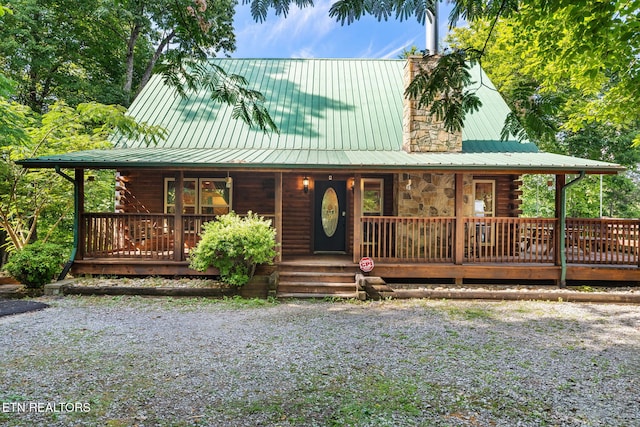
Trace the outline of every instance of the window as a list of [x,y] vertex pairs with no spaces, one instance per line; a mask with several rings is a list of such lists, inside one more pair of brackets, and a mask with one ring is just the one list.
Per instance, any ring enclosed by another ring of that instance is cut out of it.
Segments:
[[[491,180],[473,180],[474,217],[495,217],[495,181]],[[476,240],[478,244],[487,246],[492,245],[494,241],[494,230],[490,224],[482,223],[476,223]]]
[[491,180],[474,180],[473,184],[474,194],[474,216],[479,217],[491,217],[495,216],[495,181]]
[[362,212],[363,216],[383,216],[383,179],[363,179],[362,204]]
[[[231,209],[232,203],[232,189],[231,180],[220,178],[184,178],[183,183],[183,213],[188,214],[212,214],[219,215],[228,213]],[[165,178],[165,213],[175,213],[175,178]]]

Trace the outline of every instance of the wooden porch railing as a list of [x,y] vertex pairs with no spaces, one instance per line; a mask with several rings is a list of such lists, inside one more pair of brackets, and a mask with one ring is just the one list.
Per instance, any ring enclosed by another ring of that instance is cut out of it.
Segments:
[[465,233],[464,239],[465,245],[465,261],[471,263],[479,262],[502,263],[554,263],[554,233],[556,229],[557,220],[541,218],[483,217],[463,218]]
[[83,243],[80,254],[84,257],[115,258],[137,258],[172,259],[175,239],[175,233],[174,216],[167,214],[127,213],[86,213],[81,216],[81,244]]
[[[85,258],[129,258],[167,260],[175,260],[175,246],[180,243],[175,237],[175,216],[170,214],[126,213],[86,213],[81,216],[81,244],[79,256]],[[553,264],[558,262],[555,256],[558,220],[553,218],[507,218],[471,217],[463,219],[463,263],[522,263]],[[452,263],[454,258],[456,219],[447,217],[361,217],[360,254],[384,262],[411,263]],[[568,218],[566,222],[566,238],[565,243],[567,263],[621,265],[640,267],[640,220],[612,219],[586,219]],[[182,216],[184,234],[181,251],[186,255],[198,243],[202,224],[215,219],[213,215],[186,215]],[[274,215],[262,215],[270,219]]]
[[[83,213],[81,217],[81,257],[94,258],[131,258],[165,260],[174,260],[175,245],[177,244],[175,236],[175,216],[171,214],[127,213]],[[200,239],[200,233],[204,223],[215,220],[216,215],[204,215],[182,214],[183,250],[185,258],[190,249],[196,246]],[[273,215],[267,214],[262,216],[268,219],[272,219]]]
[[640,266],[639,248],[640,236],[640,220],[610,219],[589,219],[567,218],[566,243],[567,261],[572,263],[591,264],[626,265],[633,265]]
[[215,220],[216,216],[214,215],[205,215],[183,214],[182,217],[183,220],[184,240],[185,253],[188,253],[189,249],[194,248],[198,243],[200,239],[200,234],[202,230],[202,225],[207,222]]
[[453,262],[453,241],[455,218],[427,217],[380,217],[363,217],[361,221],[362,228],[360,253],[364,256],[373,258],[382,261],[405,262]]
[[[558,220],[553,218],[469,217],[461,219],[464,223],[464,263],[518,263],[556,264],[556,238]],[[383,262],[453,262],[455,218],[373,217],[362,217],[361,222],[361,236],[360,253]],[[624,219],[586,219],[568,218],[565,245],[568,263],[579,264],[596,264],[640,266],[640,220]]]

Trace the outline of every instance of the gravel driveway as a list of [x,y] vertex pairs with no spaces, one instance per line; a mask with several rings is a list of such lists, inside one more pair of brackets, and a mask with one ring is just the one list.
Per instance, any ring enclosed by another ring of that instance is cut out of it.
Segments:
[[69,297],[42,300],[52,306],[44,310],[0,318],[0,425],[15,426],[193,426],[640,426],[640,307],[631,305],[584,304],[560,302],[488,302],[416,300],[371,302],[260,301],[173,299],[146,299],[138,297]]

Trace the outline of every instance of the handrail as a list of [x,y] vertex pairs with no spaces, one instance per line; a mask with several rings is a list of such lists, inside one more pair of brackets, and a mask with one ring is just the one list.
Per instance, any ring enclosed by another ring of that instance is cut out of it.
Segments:
[[[558,219],[552,218],[479,217],[462,218],[463,264],[490,263],[511,264],[515,263],[552,264],[556,262],[555,234],[558,229]],[[456,219],[452,217],[417,217],[365,216],[360,219],[360,253],[381,262],[408,263],[452,263],[456,242]],[[82,213],[81,218],[83,231],[80,243],[86,258],[147,258],[172,260],[175,244],[175,216],[171,214],[125,213]],[[640,268],[640,219],[603,219],[567,218],[565,246],[567,263],[635,266]],[[184,234],[182,249],[186,255],[198,242],[202,224],[215,219],[213,215],[183,214],[182,218]]]
[[554,262],[554,234],[557,227],[557,220],[553,218],[483,217],[469,217],[463,219],[465,226],[465,261],[469,263],[485,262],[498,263],[531,263],[548,264]]
[[[556,234],[559,221],[555,218],[491,217],[467,217],[462,219],[464,226],[463,246],[464,250],[463,263],[514,263],[555,264]],[[362,237],[360,247],[362,255],[389,262],[451,262],[454,243],[455,218],[388,217],[362,217],[361,222]],[[639,252],[640,220],[626,219],[589,219],[567,218],[566,237],[565,241],[567,262],[574,264],[600,264],[640,266]]]
[[[175,234],[175,214],[137,213],[84,213],[80,215],[83,226],[83,233],[81,240],[84,256],[88,258],[129,258],[173,260],[177,240]],[[196,214],[182,214],[183,251],[185,255],[196,246],[200,239],[200,234],[203,224],[216,219],[216,215]],[[266,218],[273,217],[273,214],[259,214]]]
[[399,217],[377,216],[366,216],[361,218],[361,242],[360,246],[362,256],[375,258],[379,260],[425,262],[453,262],[453,240],[455,219],[447,217]]

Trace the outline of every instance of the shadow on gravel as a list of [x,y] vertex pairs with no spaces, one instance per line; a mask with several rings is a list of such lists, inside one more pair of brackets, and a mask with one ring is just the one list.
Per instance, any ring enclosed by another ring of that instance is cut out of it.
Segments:
[[49,307],[49,305],[42,303],[34,301],[12,300],[0,300],[0,317],[5,316],[33,311],[41,310]]

